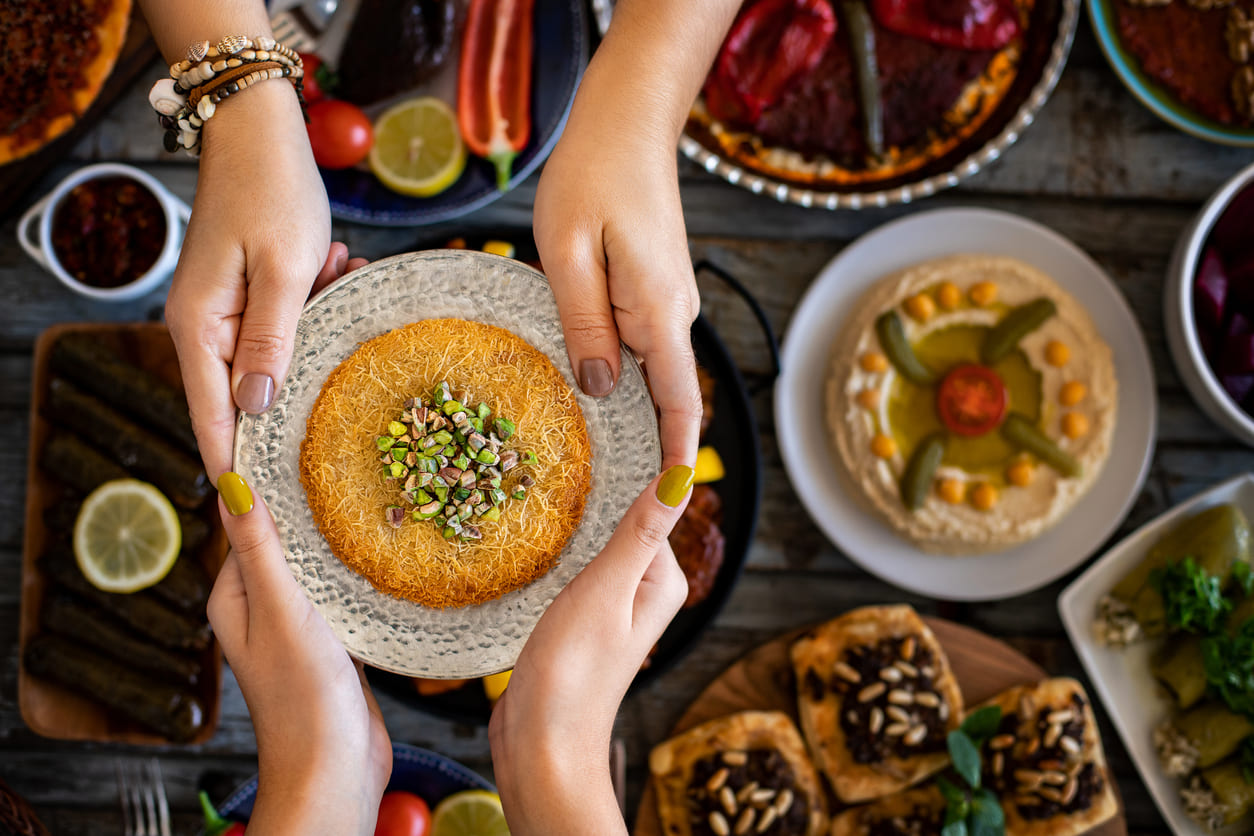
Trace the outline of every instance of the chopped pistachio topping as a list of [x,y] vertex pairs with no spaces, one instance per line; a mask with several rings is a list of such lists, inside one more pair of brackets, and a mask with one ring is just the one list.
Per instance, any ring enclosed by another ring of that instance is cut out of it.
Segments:
[[534,452],[506,448],[505,443],[518,430],[513,420],[494,414],[488,404],[480,402],[474,407],[469,394],[442,381],[434,387],[430,398],[414,397],[406,399],[399,419],[388,421],[386,433],[375,438],[386,480],[402,483],[402,495],[413,508],[408,514],[403,506],[388,505],[384,513],[391,526],[400,527],[406,516],[415,521],[434,520],[444,539],[466,542],[482,539],[481,522],[499,520],[508,501],[525,501],[527,489],[536,484],[533,476],[520,472],[522,467],[539,463]]

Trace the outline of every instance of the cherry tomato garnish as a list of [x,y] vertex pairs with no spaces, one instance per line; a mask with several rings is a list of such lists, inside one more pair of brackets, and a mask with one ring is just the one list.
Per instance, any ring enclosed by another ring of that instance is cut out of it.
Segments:
[[303,85],[303,94],[307,104],[312,105],[324,99],[326,95],[322,81],[327,71],[321,57],[314,53],[300,53],[304,73],[302,81]]
[[356,164],[366,157],[373,143],[373,127],[368,117],[356,106],[344,101],[334,100],[323,100],[308,108],[309,123],[307,127],[314,158],[319,166],[332,169],[346,168]]
[[420,797],[411,793],[402,791],[392,791],[384,794],[381,801],[374,836],[427,836],[431,826],[431,812],[427,803]]
[[1000,424],[1005,415],[1007,406],[1007,390],[999,375],[993,370],[985,366],[974,364],[962,364],[950,370],[939,385],[936,396],[936,406],[940,417],[947,429],[962,436],[977,436],[990,432]]

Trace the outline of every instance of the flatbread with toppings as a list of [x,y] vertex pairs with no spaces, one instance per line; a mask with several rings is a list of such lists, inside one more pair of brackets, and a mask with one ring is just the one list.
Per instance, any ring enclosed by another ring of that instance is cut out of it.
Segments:
[[821,836],[828,826],[826,806],[817,773],[807,757],[802,737],[785,713],[774,711],[748,711],[714,719],[655,746],[650,755],[649,764],[663,832],[668,836],[693,836],[700,834],[756,833],[765,836]]
[[0,165],[27,156],[66,132],[95,100],[122,49],[131,10],[131,0],[83,0],[79,2],[8,2],[0,19],[0,50],[5,58],[0,70]]
[[943,768],[948,761],[945,736],[958,725],[963,711],[962,697],[940,644],[911,607],[902,605],[856,609],[809,632],[792,645],[791,657],[797,683],[800,724],[816,763],[842,802],[855,803],[881,797],[909,787]]
[[945,800],[935,785],[912,789],[879,799],[867,804],[849,809],[834,817],[829,836],[930,836],[941,833],[945,811]]
[[1011,688],[986,703],[1002,708],[1001,728],[984,746],[984,783],[1001,797],[1007,832],[1023,836],[1072,836],[1082,833],[1114,816],[1118,811],[1092,709],[1083,687],[1071,678],[1053,678],[1034,685]]

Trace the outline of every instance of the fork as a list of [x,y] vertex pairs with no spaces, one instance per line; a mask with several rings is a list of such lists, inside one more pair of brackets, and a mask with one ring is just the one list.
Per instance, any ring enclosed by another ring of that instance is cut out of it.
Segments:
[[155,758],[145,763],[114,761],[123,816],[125,836],[172,836],[168,803],[162,780],[159,763]]

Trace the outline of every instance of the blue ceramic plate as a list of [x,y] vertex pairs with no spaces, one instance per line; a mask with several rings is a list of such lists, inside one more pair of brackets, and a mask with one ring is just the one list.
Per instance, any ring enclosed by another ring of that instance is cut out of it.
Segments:
[[1091,22],[1098,41],[1109,62],[1122,82],[1143,105],[1160,118],[1180,130],[1202,139],[1222,144],[1245,147],[1254,147],[1254,129],[1229,126],[1208,118],[1182,104],[1171,91],[1156,82],[1143,71],[1137,57],[1126,49],[1120,40],[1117,14],[1113,0],[1088,0],[1087,6]]
[[[393,743],[393,768],[387,791],[401,790],[413,793],[424,799],[432,809],[444,798],[456,792],[473,789],[481,789],[495,792],[495,787],[483,777],[454,761],[428,750],[401,743]],[[218,806],[219,812],[227,819],[246,822],[252,811],[257,791],[257,777],[253,776]]]
[[[530,142],[515,159],[509,189],[522,181],[550,154],[566,121],[588,52],[588,32],[584,0],[536,0],[532,78],[532,128]],[[418,226],[441,222],[469,213],[498,199],[504,193],[496,187],[494,167],[486,161],[470,154],[463,174],[450,189],[430,198],[412,198],[389,191],[367,169],[321,170],[334,218],[379,226]],[[457,74],[456,55],[443,72]]]

